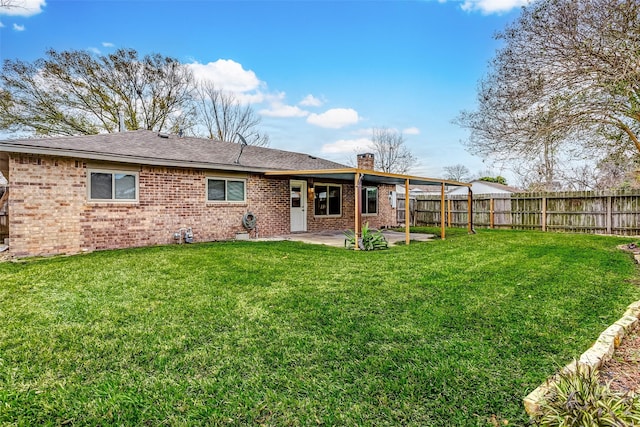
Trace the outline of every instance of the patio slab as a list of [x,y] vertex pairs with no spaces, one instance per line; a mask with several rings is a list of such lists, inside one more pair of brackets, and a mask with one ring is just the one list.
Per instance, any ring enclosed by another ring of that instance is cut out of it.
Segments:
[[[304,233],[295,233],[276,237],[252,239],[250,240],[267,241],[276,241],[281,240],[298,241],[313,244],[321,244],[338,247],[345,247],[345,232],[337,231],[324,231],[326,232]],[[391,230],[383,230],[382,233],[391,246],[405,241],[405,233]],[[410,233],[410,240],[415,241],[427,241],[435,239],[435,234]]]

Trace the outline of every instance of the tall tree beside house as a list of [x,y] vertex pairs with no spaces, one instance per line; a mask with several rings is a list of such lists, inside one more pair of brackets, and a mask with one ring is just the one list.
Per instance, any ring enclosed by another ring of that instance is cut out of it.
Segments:
[[18,60],[5,60],[0,81],[0,126],[11,131],[30,132],[40,135],[76,135],[119,131],[119,112],[123,111],[127,129],[145,129],[157,131],[168,131],[185,125],[188,121],[194,84],[192,73],[175,59],[157,54],[147,55],[141,58],[134,49],[120,49],[111,54],[98,57],[85,51],[74,50],[61,52],[49,50],[45,57],[32,63]]
[[390,173],[395,173],[406,174],[416,163],[416,158],[406,146],[404,136],[400,132],[386,128],[374,128],[372,132],[372,136],[371,140],[375,163],[374,168],[379,171]]
[[[216,88],[213,82],[207,81],[198,83],[195,102],[196,106],[198,128],[204,129],[205,135],[199,135],[212,139],[217,139],[230,142],[241,142],[238,135],[242,136],[249,145],[268,146],[270,141],[268,135],[260,133],[258,129],[261,119],[249,105],[242,105],[233,93]],[[196,134],[201,133],[195,129]]]
[[559,169],[546,167],[550,165],[566,165],[563,159],[583,157],[598,160],[605,158],[613,151],[640,152],[640,15],[640,3],[636,0],[541,0],[524,7],[519,18],[497,36],[504,43],[491,63],[490,73],[480,82],[477,98],[477,110],[460,113],[457,122],[471,131],[468,146],[469,152],[487,158],[517,162],[518,159],[542,159],[543,182],[552,182],[564,174]]

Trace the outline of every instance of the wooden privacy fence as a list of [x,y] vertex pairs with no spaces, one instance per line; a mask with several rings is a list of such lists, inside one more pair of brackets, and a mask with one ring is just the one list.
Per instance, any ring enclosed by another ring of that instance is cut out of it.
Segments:
[[[524,229],[547,231],[626,235],[640,235],[640,190],[630,191],[600,192],[548,192],[474,195],[472,203],[474,228],[482,228]],[[440,194],[431,196],[417,196],[413,216],[415,225],[440,226],[442,213]],[[468,197],[464,195],[447,196],[445,203],[445,225],[452,227],[466,227],[468,216]]]

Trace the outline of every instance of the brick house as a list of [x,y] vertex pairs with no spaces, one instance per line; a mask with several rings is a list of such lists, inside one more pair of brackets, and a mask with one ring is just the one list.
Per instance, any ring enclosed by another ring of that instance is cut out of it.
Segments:
[[354,168],[305,154],[206,139],[163,134],[145,130],[125,132],[98,135],[0,141],[0,172],[9,180],[4,202],[7,207],[8,231],[3,237],[11,257],[69,254],[98,250],[177,243],[190,236],[194,242],[234,239],[238,233],[246,232],[248,213],[255,223],[249,221],[250,237],[268,237],[300,232],[357,229],[366,221],[374,228],[396,226],[395,187],[398,182],[445,185],[444,181],[373,172],[373,154],[358,155],[358,167]]

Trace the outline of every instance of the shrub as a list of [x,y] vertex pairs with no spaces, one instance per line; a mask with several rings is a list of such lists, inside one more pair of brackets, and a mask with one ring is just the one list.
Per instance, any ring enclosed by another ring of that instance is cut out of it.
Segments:
[[542,415],[533,421],[535,425],[544,426],[582,426],[587,427],[594,426],[627,426],[640,425],[640,401],[636,396],[613,393],[608,386],[600,383],[597,369],[579,364],[575,372],[565,373],[560,373],[548,397],[541,405]]
[[[358,241],[358,249],[367,251],[372,250],[384,249],[388,248],[388,243],[383,234],[379,231],[374,231],[369,228],[368,222],[363,225],[361,232],[361,237]],[[355,232],[351,230],[345,232],[347,239],[345,243],[348,249],[355,248],[356,240]]]

